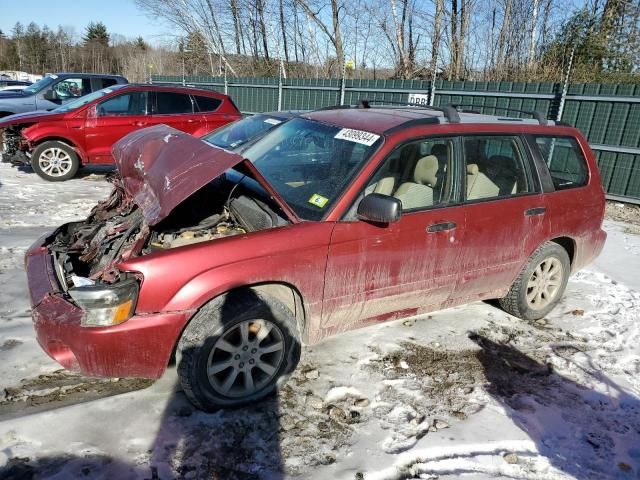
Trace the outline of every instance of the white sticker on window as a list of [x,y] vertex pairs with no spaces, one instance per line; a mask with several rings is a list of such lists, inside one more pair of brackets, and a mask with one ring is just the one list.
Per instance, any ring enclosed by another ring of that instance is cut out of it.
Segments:
[[56,79],[59,77],[57,75],[53,74],[52,74],[48,76],[51,78]]
[[281,123],[283,123],[279,120],[271,118],[268,118],[264,120],[264,123],[267,123],[273,125],[277,125]]
[[370,146],[378,140],[380,136],[369,132],[351,129],[343,128],[336,134],[334,138],[339,139],[345,140],[365,145]]

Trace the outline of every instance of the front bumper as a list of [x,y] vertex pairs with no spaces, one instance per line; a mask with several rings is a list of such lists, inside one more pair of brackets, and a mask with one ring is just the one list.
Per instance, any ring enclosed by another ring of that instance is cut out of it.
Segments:
[[177,340],[184,326],[194,312],[188,311],[136,315],[122,324],[111,327],[82,327],[80,323],[82,312],[62,290],[55,273],[53,260],[43,245],[46,240],[44,236],[28,250],[25,263],[32,306],[32,316],[38,342],[45,352],[65,368],[90,376],[159,378],[165,370]]

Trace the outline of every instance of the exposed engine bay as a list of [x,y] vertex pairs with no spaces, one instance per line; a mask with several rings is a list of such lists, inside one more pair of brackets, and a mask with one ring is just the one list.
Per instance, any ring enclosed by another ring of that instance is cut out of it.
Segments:
[[53,255],[57,276],[64,289],[100,283],[112,284],[120,280],[121,275],[114,265],[130,258],[155,252],[257,231],[288,224],[284,214],[278,211],[276,207],[265,202],[242,184],[229,180],[223,175],[195,193],[173,210],[169,216],[156,225],[151,227],[146,223],[141,210],[126,193],[119,176],[115,174],[108,179],[115,185],[110,196],[95,207],[85,221],[66,224],[60,228],[48,246],[49,252]]
[[25,155],[25,140],[21,133],[22,130],[31,125],[27,124],[18,124],[14,125],[10,125],[3,129],[0,129],[0,151],[3,161],[20,163],[24,163],[25,159],[28,161]]

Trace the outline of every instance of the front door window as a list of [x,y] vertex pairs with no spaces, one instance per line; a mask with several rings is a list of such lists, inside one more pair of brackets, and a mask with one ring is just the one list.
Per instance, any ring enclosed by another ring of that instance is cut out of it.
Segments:
[[396,149],[387,159],[371,180],[365,190],[365,194],[374,193],[380,193],[393,196],[401,200],[404,212],[425,209],[449,203],[453,200],[454,142],[451,138],[431,138],[408,143]]
[[81,97],[91,92],[90,82],[89,79],[77,78],[67,78],[53,85],[54,90],[57,94],[59,99],[64,100],[69,100],[75,98]]

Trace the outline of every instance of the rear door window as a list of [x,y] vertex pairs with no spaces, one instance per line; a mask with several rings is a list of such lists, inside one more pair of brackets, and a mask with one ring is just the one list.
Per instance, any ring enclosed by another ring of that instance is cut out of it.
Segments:
[[586,162],[581,150],[577,142],[574,138],[568,137],[536,136],[535,141],[549,170],[555,188],[558,190],[582,186],[586,185],[588,181],[588,172]]
[[105,78],[101,79],[102,87],[100,88],[106,88],[117,84],[117,80],[113,78]]
[[528,158],[525,153],[521,139],[516,136],[484,136],[464,137],[464,152],[466,179],[466,199],[471,201],[490,198],[507,197],[536,191],[527,169]]
[[191,99],[189,95],[171,92],[156,92],[156,114],[178,114],[193,113],[193,107]]
[[218,109],[218,108],[222,102],[219,99],[211,97],[197,95],[193,97],[200,112],[212,112]]
[[113,97],[100,103],[97,110],[100,117],[109,116],[146,115],[147,92],[132,92]]

